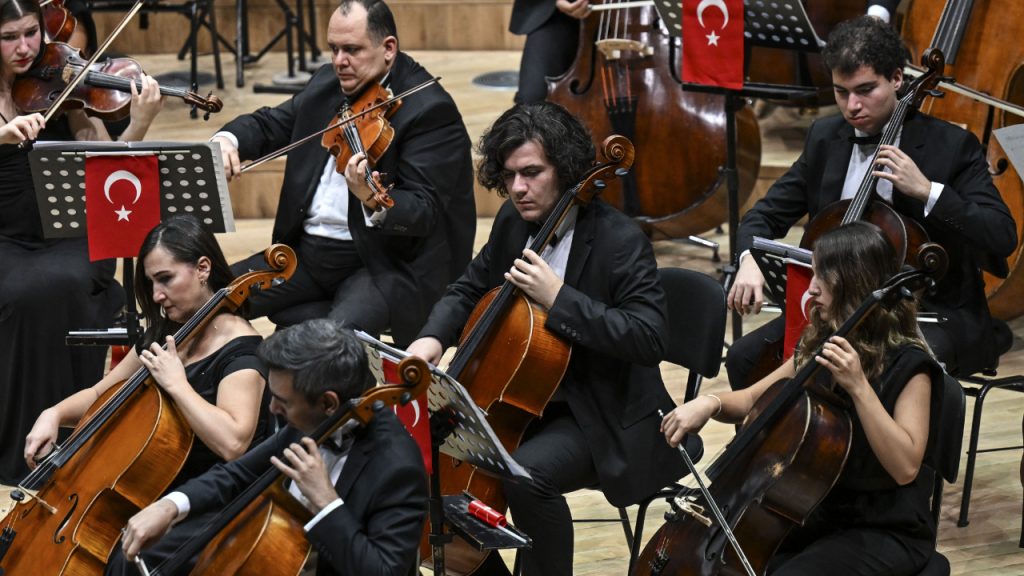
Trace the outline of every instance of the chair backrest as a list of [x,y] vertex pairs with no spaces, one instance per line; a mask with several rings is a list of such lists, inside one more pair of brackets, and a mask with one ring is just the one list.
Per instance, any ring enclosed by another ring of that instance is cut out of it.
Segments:
[[703,273],[681,268],[659,268],[659,277],[667,298],[670,335],[665,360],[684,367],[690,371],[685,400],[690,400],[697,394],[701,377],[714,378],[720,371],[727,317],[726,298],[724,290],[717,280]]
[[957,480],[966,413],[965,408],[965,394],[961,385],[952,375],[943,374],[943,387],[938,416],[932,414],[932,418],[938,417],[938,425],[931,428],[936,432],[930,440],[925,462],[935,470],[942,478],[951,483]]

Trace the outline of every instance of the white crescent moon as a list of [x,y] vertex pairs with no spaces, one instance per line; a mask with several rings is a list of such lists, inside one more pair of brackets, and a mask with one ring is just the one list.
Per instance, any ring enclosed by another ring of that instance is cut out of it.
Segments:
[[801,298],[801,311],[805,319],[809,320],[807,313],[807,304],[811,297],[809,293],[809,290],[805,290]]
[[[417,399],[413,399],[411,403],[414,411],[414,421],[411,426],[412,427],[416,426],[420,418],[421,411]],[[398,409],[398,405],[393,405],[393,411],[397,414]]]
[[141,183],[137,176],[126,170],[118,170],[111,173],[106,179],[104,185],[104,194],[109,203],[113,203],[109,195],[110,188],[118,181],[123,180],[129,181],[135,187],[135,198],[131,204],[137,203],[141,195]]
[[697,13],[698,20],[702,28],[706,28],[703,22],[703,13],[706,8],[711,7],[718,8],[722,13],[724,17],[724,22],[721,28],[722,29],[727,27],[729,20],[729,12],[724,0],[701,0],[697,8],[696,15]]

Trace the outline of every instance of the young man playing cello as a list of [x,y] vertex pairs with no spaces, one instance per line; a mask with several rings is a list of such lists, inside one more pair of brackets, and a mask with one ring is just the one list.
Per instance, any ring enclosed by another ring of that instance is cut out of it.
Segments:
[[[921,324],[926,341],[950,372],[969,374],[994,364],[993,330],[984,291],[981,269],[1006,273],[1006,259],[1018,243],[1012,216],[993,184],[983,150],[971,132],[912,110],[902,127],[896,146],[881,146],[876,194],[902,215],[920,222],[931,239],[948,251],[950,267],[938,284],[934,295],[925,295],[922,308],[946,319],[942,324]],[[863,17],[836,26],[822,55],[832,72],[836,100],[842,113],[813,123],[800,158],[769,190],[766,196],[744,215],[738,230],[739,271],[727,297],[730,308],[743,314],[760,312],[765,280],[749,252],[754,236],[780,238],[805,214],[812,218],[829,204],[853,196],[870,166],[877,144],[862,142],[859,138],[880,135],[896,108],[898,92],[907,83],[902,70],[907,59],[905,46],[893,28],[875,18]],[[731,386],[744,387],[750,384],[750,372],[765,343],[782,336],[785,322],[780,318],[734,342],[726,361]]]
[[[288,426],[238,460],[211,470],[138,513],[127,523],[122,542],[123,550],[108,569],[108,574],[129,570],[125,558],[133,559],[141,552],[150,568],[175,549],[162,546],[159,557],[143,549],[171,529],[171,536],[200,529],[202,522],[190,522],[185,518],[221,509],[273,465],[292,481],[289,491],[315,515],[305,526],[306,535],[318,554],[318,576],[369,574],[408,576],[416,574],[417,549],[426,511],[427,481],[421,453],[414,441],[391,410],[381,410],[366,427],[341,426],[331,438],[336,444],[319,446],[309,437],[323,421],[373,385],[365,351],[352,332],[331,319],[315,319],[274,333],[262,343],[257,353],[269,368],[268,384],[272,396],[271,411],[286,419]],[[181,572],[188,574],[193,559]]]
[[[424,329],[407,350],[437,364],[445,348],[454,344],[474,307],[487,291],[508,281],[549,312],[545,328],[574,346],[567,370],[540,420],[535,421],[512,456],[531,473],[533,483],[504,483],[504,490],[517,526],[533,538],[533,548],[524,552],[524,575],[572,574],[573,534],[570,511],[563,494],[586,487],[599,488],[614,506],[631,505],[683,475],[682,465],[664,444],[649,441],[658,428],[657,410],[671,404],[658,370],[667,337],[666,302],[658,277],[653,250],[636,223],[598,198],[585,207],[573,207],[556,233],[557,240],[539,255],[525,247],[550,215],[560,197],[581,179],[595,157],[589,134],[576,118],[556,104],[519,105],[505,112],[481,139],[480,183],[509,198],[496,217],[488,242],[433,310]],[[497,554],[491,554],[477,574],[508,573]]]

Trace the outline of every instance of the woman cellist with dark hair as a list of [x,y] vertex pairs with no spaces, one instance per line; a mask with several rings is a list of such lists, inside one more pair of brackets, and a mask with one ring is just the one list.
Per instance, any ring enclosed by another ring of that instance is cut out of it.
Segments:
[[891,244],[877,226],[860,220],[833,230],[820,237],[814,246],[813,265],[814,274],[808,292],[810,296],[810,323],[802,335],[795,357],[750,388],[719,394],[706,394],[676,408],[663,419],[662,430],[669,444],[676,446],[685,434],[697,432],[711,419],[737,423],[744,420],[761,397],[796,374],[798,367],[813,361],[825,368],[851,402],[852,438],[846,462],[834,486],[802,526],[794,529],[768,564],[767,574],[775,576],[818,575],[917,575],[934,549],[935,527],[928,507],[932,489],[932,472],[921,469],[931,427],[932,387],[942,383],[943,374],[917,331],[915,300],[902,298],[895,306],[876,306],[847,337],[831,336],[871,293],[899,271],[901,265]]

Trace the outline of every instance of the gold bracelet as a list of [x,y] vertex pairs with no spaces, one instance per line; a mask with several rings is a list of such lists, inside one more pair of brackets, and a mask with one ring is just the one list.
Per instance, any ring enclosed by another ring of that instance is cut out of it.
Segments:
[[723,403],[720,397],[714,394],[705,394],[706,397],[714,398],[718,403],[718,407],[716,411],[712,414],[711,418],[717,417],[722,411],[723,407]]

